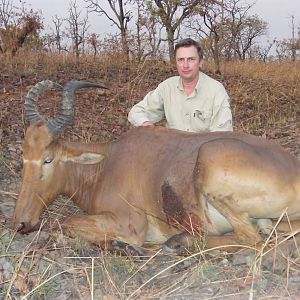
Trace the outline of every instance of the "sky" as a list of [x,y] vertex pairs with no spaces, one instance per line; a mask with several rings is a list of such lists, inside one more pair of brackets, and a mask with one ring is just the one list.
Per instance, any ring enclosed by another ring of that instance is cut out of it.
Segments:
[[[251,10],[251,14],[257,14],[262,19],[268,23],[269,33],[267,39],[271,40],[275,38],[279,40],[286,38],[291,38],[292,36],[291,16],[294,15],[295,28],[300,27],[300,0],[257,0]],[[52,17],[56,15],[61,18],[68,17],[68,10],[70,1],[66,0],[25,0],[27,4],[31,5],[31,8],[36,11],[41,11],[44,18],[44,25],[47,30],[47,25],[53,27],[52,20],[51,22]],[[115,32],[109,21],[108,22],[104,16],[99,16],[94,13],[89,15],[89,22],[91,25],[89,32],[94,32],[99,34],[103,37],[105,34]],[[77,5],[82,11],[82,18],[84,15],[86,4],[83,0],[77,0]],[[100,1],[106,2],[105,0]]]

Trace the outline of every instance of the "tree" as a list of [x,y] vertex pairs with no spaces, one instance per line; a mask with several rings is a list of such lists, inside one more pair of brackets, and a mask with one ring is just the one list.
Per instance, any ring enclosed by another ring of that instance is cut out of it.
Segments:
[[292,31],[291,46],[292,61],[296,61],[296,50],[299,50],[298,46],[297,48],[297,43],[295,35],[295,23],[294,18],[295,18],[293,14],[291,17],[291,27]]
[[62,50],[67,51],[67,47],[63,45],[63,39],[65,34],[62,28],[64,21],[64,20],[56,15],[53,17],[52,18],[52,22],[54,25],[54,31],[52,34],[53,40],[57,49],[60,54]]
[[249,58],[255,58],[260,60],[264,62],[267,62],[267,60],[272,58],[272,56],[269,56],[271,50],[275,44],[276,43],[276,39],[272,40],[268,40],[266,44],[267,45],[256,45],[251,51],[251,57]]
[[136,57],[139,61],[143,60],[147,57],[151,56],[156,58],[160,56],[159,49],[162,40],[161,37],[161,29],[162,27],[157,18],[149,14],[146,4],[144,0],[131,0],[130,3],[136,7],[137,14],[136,27],[136,32],[132,31],[130,35],[130,51],[134,57]]
[[292,60],[294,63],[297,59],[297,53],[300,49],[300,26],[298,29],[298,37],[297,39],[295,30],[296,32],[294,17],[292,14],[291,19],[291,38],[284,38],[286,39],[276,41],[276,50],[277,58],[279,61],[286,60]]
[[20,48],[31,38],[29,37],[39,38],[39,32],[43,27],[40,15],[32,10],[29,11],[25,9],[25,2],[20,2],[23,6],[20,8],[14,6],[13,1],[9,0],[1,0],[0,3],[0,52],[4,53],[9,52],[14,56]]
[[147,0],[147,4],[150,12],[152,16],[158,16],[166,31],[169,55],[170,60],[173,61],[175,58],[174,43],[177,38],[176,33],[178,35],[180,27],[183,21],[192,14],[195,7],[199,4],[203,2],[203,0],[155,0],[153,1]]
[[250,16],[249,11],[254,4],[252,3],[248,3],[243,0],[224,0],[222,1],[225,7],[226,21],[224,40],[225,59],[229,61],[234,58],[241,59],[241,60],[245,59],[247,53],[254,44],[257,38],[265,34],[267,30],[267,23],[260,19],[256,16]]
[[13,5],[13,2],[10,0],[1,0],[0,3],[0,28],[6,29],[9,25],[13,24],[17,13]]
[[84,49],[85,37],[87,33],[89,27],[88,22],[88,15],[84,16],[86,17],[81,18],[81,11],[78,11],[78,7],[76,1],[76,0],[73,1],[75,2],[70,2],[69,13],[69,18],[65,20],[68,22],[68,28],[69,37],[71,38],[72,42],[73,51],[78,59],[80,55],[80,48]]
[[138,61],[142,60],[142,58],[144,55],[144,38],[143,27],[147,17],[144,14],[144,1],[142,0],[138,0],[134,1],[130,1],[133,2],[133,5],[136,4],[137,10],[137,20],[135,24],[136,26],[136,37],[135,50]]
[[225,17],[224,10],[224,6],[217,2],[206,2],[196,8],[193,13],[192,17],[186,23],[187,28],[191,31],[196,38],[200,40],[203,40],[202,44],[205,44],[206,48],[211,52],[215,66],[215,73],[220,74],[220,60],[222,44],[224,40],[223,38],[224,34],[224,26],[227,21]]
[[240,26],[239,30],[236,35],[235,47],[234,50],[240,60],[245,60],[247,54],[253,46],[255,43],[256,38],[266,34],[267,28],[267,23],[256,16],[248,16],[250,17],[245,17],[244,21],[240,24]]
[[251,54],[251,50],[254,46],[257,39],[266,33],[267,29],[267,23],[255,16],[249,16],[248,13],[253,4],[246,4],[240,0],[223,0],[219,1],[207,1],[196,7],[192,16],[186,23],[188,28],[198,39],[202,39],[202,42],[211,54],[214,61],[216,73],[220,73],[220,59],[226,57],[224,58],[228,61],[234,58],[242,60]]
[[104,15],[114,25],[119,29],[121,37],[122,49],[126,59],[129,59],[128,30],[128,22],[132,19],[132,15],[130,11],[126,9],[127,1],[121,0],[106,0],[109,6],[109,9],[106,9],[103,4],[103,0],[84,0],[88,4],[88,8],[90,12],[97,12],[100,16]]
[[287,40],[285,39],[281,41],[276,41],[275,44],[275,49],[277,58],[280,62],[285,60],[290,59],[290,42]]
[[96,33],[92,33],[88,38],[88,43],[92,46],[94,58],[97,55],[99,42],[98,41],[98,37]]

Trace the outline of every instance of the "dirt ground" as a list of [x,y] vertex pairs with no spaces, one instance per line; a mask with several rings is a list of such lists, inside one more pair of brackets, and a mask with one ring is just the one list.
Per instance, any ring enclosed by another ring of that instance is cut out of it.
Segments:
[[[75,141],[106,141],[115,139],[129,128],[127,120],[128,108],[159,82],[174,73],[171,68],[154,68],[133,71],[129,68],[109,68],[99,70],[87,67],[83,70],[65,66],[48,75],[42,69],[26,70],[14,72],[2,66],[0,89],[0,221],[1,230],[0,249],[0,299],[203,299],[300,299],[300,274],[299,261],[288,260],[288,270],[271,272],[262,267],[258,256],[257,261],[236,255],[230,255],[223,249],[204,251],[198,251],[182,257],[161,255],[158,248],[153,250],[153,256],[141,258],[128,257],[119,253],[109,253],[87,244],[83,240],[68,238],[51,229],[69,215],[81,212],[67,199],[61,197],[44,214],[44,230],[24,236],[16,233],[10,229],[10,221],[19,192],[22,166],[22,151],[21,146],[26,126],[23,116],[24,97],[31,86],[43,79],[50,79],[62,84],[71,79],[77,79],[106,83],[110,90],[85,90],[77,92],[76,116],[75,125],[64,134],[64,138]],[[299,84],[290,96],[286,94],[289,88],[284,89],[282,93],[284,100],[274,104],[259,120],[257,127],[245,126],[245,120],[252,125],[260,112],[244,97],[261,97],[261,92],[273,83],[252,82],[248,79],[243,82],[235,76],[228,74],[222,80],[231,95],[235,121],[235,130],[246,131],[275,140],[300,159],[300,132],[299,111],[300,95]],[[60,93],[52,90],[42,96],[39,103],[39,111],[50,117],[56,115],[60,108]],[[274,105],[278,105],[280,109],[291,104],[285,99],[293,99],[298,110],[291,118],[283,117],[280,122],[275,119],[270,120],[268,113]],[[260,83],[261,88],[260,93],[257,87]]]

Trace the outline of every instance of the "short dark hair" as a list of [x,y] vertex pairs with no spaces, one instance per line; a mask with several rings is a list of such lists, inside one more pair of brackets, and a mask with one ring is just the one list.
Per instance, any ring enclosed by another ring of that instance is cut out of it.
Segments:
[[198,42],[190,38],[186,38],[181,40],[175,45],[175,56],[176,54],[177,49],[178,49],[182,47],[188,47],[192,46],[196,47],[198,54],[200,59],[203,59],[204,54],[202,49]]

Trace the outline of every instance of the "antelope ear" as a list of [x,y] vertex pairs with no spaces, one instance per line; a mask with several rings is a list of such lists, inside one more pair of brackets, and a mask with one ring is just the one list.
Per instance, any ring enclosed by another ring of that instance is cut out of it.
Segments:
[[87,153],[82,153],[79,155],[68,156],[63,158],[62,161],[67,162],[72,162],[80,164],[96,164],[101,162],[105,157],[105,156],[101,154],[93,153],[85,152]]

